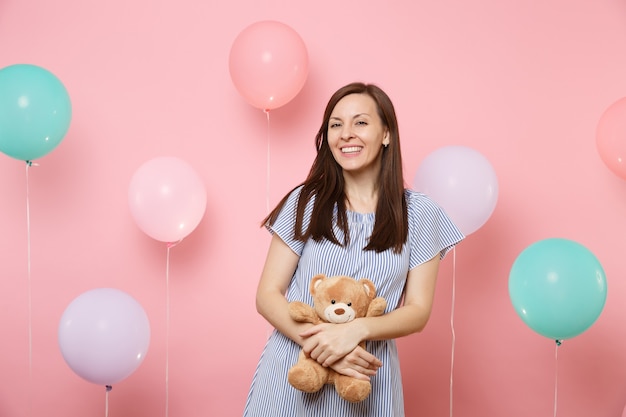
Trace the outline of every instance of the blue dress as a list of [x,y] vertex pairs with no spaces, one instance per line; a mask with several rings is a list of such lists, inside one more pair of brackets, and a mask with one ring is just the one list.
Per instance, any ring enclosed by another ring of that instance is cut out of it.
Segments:
[[[279,236],[300,258],[287,292],[288,301],[299,300],[311,306],[313,302],[309,290],[310,279],[321,272],[327,276],[346,275],[356,278],[368,278],[374,282],[378,294],[387,300],[387,312],[400,306],[406,279],[409,270],[431,259],[438,253],[442,259],[448,250],[465,238],[441,208],[425,195],[409,190],[405,191],[408,211],[409,231],[407,241],[399,255],[390,250],[379,253],[363,250],[373,229],[375,215],[371,213],[365,214],[347,211],[350,239],[349,245],[342,247],[324,240],[302,242],[294,240],[295,211],[301,187],[290,195],[277,220],[268,231]],[[287,381],[287,372],[297,362],[300,346],[275,329],[268,339],[256,369],[243,413],[244,417],[271,417],[322,416],[345,417],[404,417],[404,408],[399,359],[395,341],[391,340],[366,342],[366,349],[382,361],[383,365],[371,379],[372,391],[366,399],[358,403],[351,403],[339,397],[332,385],[326,385],[317,393],[304,393],[293,388]],[[303,230],[307,228],[310,220],[313,204],[311,200],[305,211]],[[336,225],[334,231],[339,241],[343,243],[343,235]]]

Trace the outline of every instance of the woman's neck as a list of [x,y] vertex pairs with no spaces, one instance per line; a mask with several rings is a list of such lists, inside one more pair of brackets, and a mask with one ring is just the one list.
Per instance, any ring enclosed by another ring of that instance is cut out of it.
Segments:
[[344,191],[346,198],[346,205],[349,210],[361,213],[375,213],[378,201],[378,190],[375,182],[370,179],[364,180],[366,179],[357,180],[354,178],[345,178],[345,184]]

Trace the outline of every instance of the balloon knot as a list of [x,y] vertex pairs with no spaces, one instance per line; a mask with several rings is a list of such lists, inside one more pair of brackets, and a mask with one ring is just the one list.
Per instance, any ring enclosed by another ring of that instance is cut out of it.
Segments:
[[561,346],[562,342],[563,341],[558,339],[556,340],[555,341],[557,346]]
[[167,243],[167,247],[168,249],[173,247],[179,244],[182,240],[181,238],[180,240],[179,240],[175,242],[169,242]]
[[109,392],[112,390],[112,386],[110,385],[106,385],[106,391]]

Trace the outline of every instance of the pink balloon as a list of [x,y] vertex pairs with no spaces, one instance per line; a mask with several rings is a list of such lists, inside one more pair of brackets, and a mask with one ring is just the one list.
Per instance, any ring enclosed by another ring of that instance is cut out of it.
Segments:
[[608,107],[600,118],[597,128],[596,135],[596,145],[602,160],[611,171],[623,179],[626,179],[626,97],[620,99]]
[[131,375],[144,360],[149,346],[150,338],[150,325],[147,315],[139,303],[127,293],[113,288],[101,288],[88,291],[80,295],[69,304],[62,315],[58,330],[58,342],[64,360],[77,375],[90,382],[102,385],[112,385]]
[[276,21],[261,21],[252,24],[244,29],[236,38],[232,45],[229,58],[229,69],[232,80],[236,88],[246,101],[253,106],[267,111],[283,106],[294,98],[299,92],[305,83],[308,73],[308,55],[305,43],[295,30],[287,25]]
[[131,180],[128,193],[130,209],[132,215],[139,228],[150,237],[163,242],[178,242],[187,236],[197,227],[205,213],[207,199],[205,187],[202,181],[191,166],[183,160],[173,157],[158,157],[146,162],[136,171]]
[[415,190],[430,196],[434,201],[442,207],[461,231],[466,235],[473,233],[484,225],[494,211],[498,195],[498,182],[494,169],[486,158],[477,151],[471,148],[462,146],[447,146],[434,151],[423,160],[416,173],[413,185]]

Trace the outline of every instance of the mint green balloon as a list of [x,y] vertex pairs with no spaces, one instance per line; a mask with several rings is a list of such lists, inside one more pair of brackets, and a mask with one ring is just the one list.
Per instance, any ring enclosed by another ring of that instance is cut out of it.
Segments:
[[42,157],[56,148],[65,136],[69,128],[72,113],[70,100],[67,90],[58,78],[47,70],[38,66],[26,64],[17,64],[0,69],[0,151],[18,160],[31,161]]
[[516,259],[511,269],[509,279],[509,294],[515,311],[530,328],[541,335],[558,341],[572,338],[586,331],[598,318],[604,307],[607,294],[606,276],[600,263],[594,255],[581,244],[567,239],[553,238],[539,241],[527,247]]

